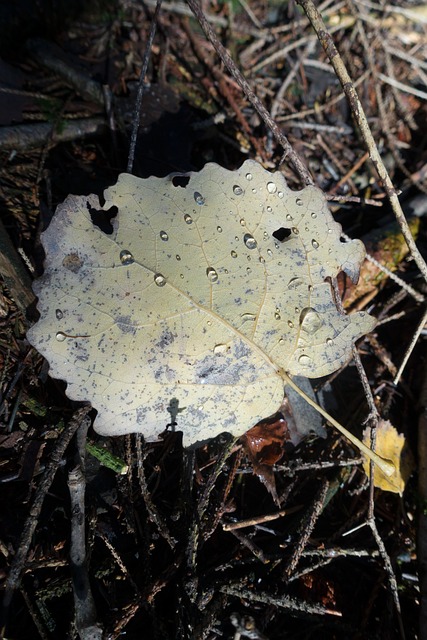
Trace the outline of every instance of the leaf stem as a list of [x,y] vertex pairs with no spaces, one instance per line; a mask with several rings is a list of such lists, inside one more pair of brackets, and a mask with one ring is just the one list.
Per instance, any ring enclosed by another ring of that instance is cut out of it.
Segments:
[[391,477],[396,471],[394,464],[390,460],[383,458],[369,448],[353,434],[344,427],[338,422],[325,410],[307,395],[306,395],[304,391],[298,387],[289,375],[283,370],[281,370],[281,374],[286,384],[288,384],[311,406],[317,410],[327,421],[339,431],[375,464],[377,465],[386,476]]

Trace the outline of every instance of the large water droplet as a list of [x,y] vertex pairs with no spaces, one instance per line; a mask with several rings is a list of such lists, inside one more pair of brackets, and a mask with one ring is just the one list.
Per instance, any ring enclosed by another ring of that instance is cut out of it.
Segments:
[[218,344],[214,346],[213,350],[215,354],[221,354],[226,352],[227,350],[228,349],[226,344]]
[[246,176],[245,176],[248,181],[251,181],[253,177],[251,173],[247,173]]
[[237,258],[237,252],[234,250],[232,250],[231,253],[231,257],[233,258]]
[[190,214],[185,214],[184,216],[184,220],[186,224],[192,224],[193,220]]
[[248,249],[252,250],[256,248],[257,247],[257,243],[255,239],[252,235],[248,234],[245,234],[243,239],[245,244]]
[[218,274],[214,268],[212,267],[208,267],[206,271],[206,274],[208,278],[211,282],[217,282],[218,280]]
[[303,200],[300,198],[296,198],[296,205],[301,206],[303,205]]
[[267,184],[267,188],[268,192],[272,194],[276,192],[277,191],[277,187],[275,183],[273,182],[268,182]]
[[198,205],[202,205],[205,204],[205,199],[198,191],[194,192],[194,197],[195,201]]
[[333,346],[334,342],[332,338],[327,338],[326,340],[326,344],[329,346]]
[[312,359],[308,356],[309,355],[303,354],[298,358],[298,362],[301,366],[306,367],[310,366]]
[[121,262],[123,265],[127,265],[131,264],[135,261],[134,260],[133,256],[130,251],[126,250],[122,250],[120,253],[120,258]]
[[311,243],[314,249],[318,249],[319,247],[319,242],[314,239],[312,239]]
[[162,241],[168,241],[169,237],[166,231],[161,230],[163,231],[160,231],[160,237]]
[[217,226],[217,231],[220,233],[222,233],[223,230],[221,226]]
[[317,213],[313,212],[312,211],[311,216],[314,220],[315,219],[317,218]]
[[314,308],[307,307],[302,310],[300,317],[300,324],[301,330],[309,334],[313,334],[319,330],[323,324],[323,322],[320,316]]
[[162,287],[166,284],[166,278],[160,273],[156,273],[154,276],[154,281],[157,286]]
[[300,286],[304,284],[304,282],[303,278],[297,277],[293,277],[288,283],[288,289],[295,289]]
[[57,332],[55,337],[57,341],[62,342],[66,340],[67,336],[62,332]]
[[60,309],[56,309],[55,314],[57,320],[61,320],[63,317],[63,313]]
[[238,185],[234,185],[233,188],[233,193],[236,195],[242,195],[243,193],[243,188]]

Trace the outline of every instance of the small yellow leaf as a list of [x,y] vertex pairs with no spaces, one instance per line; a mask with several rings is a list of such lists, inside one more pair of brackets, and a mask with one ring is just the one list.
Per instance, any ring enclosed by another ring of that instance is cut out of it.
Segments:
[[[402,495],[406,482],[411,474],[413,469],[413,462],[411,454],[407,446],[405,438],[403,434],[399,434],[393,425],[389,421],[381,420],[378,425],[377,429],[375,450],[377,454],[386,459],[390,460],[395,465],[395,473],[389,477],[385,475],[377,465],[374,466],[374,485],[380,489]],[[370,447],[370,430],[368,427],[363,433],[363,442]],[[369,478],[370,472],[370,462],[368,458],[364,457],[363,467]]]

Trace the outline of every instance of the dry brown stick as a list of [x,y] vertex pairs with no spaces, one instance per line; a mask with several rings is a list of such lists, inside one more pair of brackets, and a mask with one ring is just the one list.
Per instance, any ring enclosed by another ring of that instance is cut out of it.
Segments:
[[49,123],[44,123],[22,124],[11,126],[0,127],[0,149],[14,151],[26,151],[44,146],[49,138],[50,146],[63,142],[73,141],[91,135],[98,135],[106,126],[105,118],[97,117],[70,120],[62,120],[59,127]]
[[90,424],[88,420],[84,420],[79,428],[77,435],[78,450],[77,455],[77,465],[70,472],[68,478],[68,484],[70,496],[71,518],[71,530],[70,559],[75,612],[75,619],[76,629],[81,640],[102,640],[102,630],[97,621],[97,614],[89,579],[86,548],[85,503],[86,482],[85,475],[85,464],[87,431]]
[[18,548],[12,562],[10,570],[6,582],[2,605],[2,619],[0,631],[0,640],[3,640],[6,628],[7,616],[13,595],[20,583],[21,577],[30,546],[32,537],[36,528],[45,497],[52,483],[59,465],[66,449],[70,442],[74,434],[82,423],[89,420],[88,414],[91,409],[91,406],[85,406],[76,412],[58,439],[47,466],[43,477],[36,491],[29,515],[23,528]]
[[399,201],[396,191],[376,145],[360,100],[342,59],[337,50],[320,14],[311,0],[298,0],[298,3],[302,6],[316,33],[331,63],[347,97],[353,115],[366,146],[371,160],[379,176],[403,235],[413,257],[425,280],[427,281],[427,265],[417,247],[412,235]]
[[206,36],[212,44],[228,71],[238,84],[254,108],[271,131],[276,140],[284,149],[285,155],[295,170],[302,182],[306,185],[312,185],[314,182],[304,162],[294,149],[271,116],[263,104],[253,91],[247,81],[239,70],[228,52],[218,39],[213,29],[206,19],[199,3],[195,0],[186,0],[200,24]]
[[[417,557],[420,586],[419,632],[419,638],[427,638],[427,508],[426,510],[427,502],[427,369],[424,364],[424,371],[419,401],[418,438],[418,524],[417,547]],[[424,348],[424,362],[426,362],[425,357],[426,351]]]

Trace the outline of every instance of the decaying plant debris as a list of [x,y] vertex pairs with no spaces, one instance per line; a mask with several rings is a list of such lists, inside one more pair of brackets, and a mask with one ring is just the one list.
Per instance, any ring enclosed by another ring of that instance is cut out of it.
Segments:
[[[327,438],[298,438],[298,421],[287,405],[241,444],[223,435],[195,451],[183,449],[173,410],[160,443],[145,444],[140,436],[103,439],[89,429],[90,453],[85,448],[85,432],[94,415],[67,400],[62,385],[49,378],[42,358],[29,346],[24,333],[36,318],[29,281],[42,270],[43,255],[37,238],[67,194],[101,194],[127,166],[130,134],[141,68],[145,65],[139,126],[135,136],[134,174],[143,177],[198,170],[211,161],[233,170],[249,157],[274,171],[278,166],[293,190],[312,183],[326,191],[334,216],[349,237],[372,238],[375,260],[388,266],[385,278],[366,267],[361,292],[342,277],[332,283],[338,301],[378,318],[376,331],[358,344],[358,354],[348,367],[314,384],[320,402],[355,432],[375,427],[380,417],[399,429],[416,455],[417,400],[424,377],[424,293],[426,153],[423,125],[425,121],[425,25],[415,7],[400,3],[382,9],[370,3],[323,3],[319,10],[358,93],[389,178],[364,143],[370,136],[357,132],[344,92],[356,105],[352,87],[341,88],[326,54],[337,56],[310,3],[303,2],[326,52],[297,4],[202,4],[209,26],[190,17],[194,3],[161,6],[153,29],[154,4],[118,1],[90,7],[77,19],[56,15],[51,32],[30,32],[20,48],[1,52],[0,89],[8,97],[0,110],[0,140],[13,140],[1,146],[3,282],[0,303],[2,514],[0,545],[5,592],[3,637],[30,638],[98,637],[207,638],[305,638],[321,632],[322,637],[416,637],[419,594],[416,573],[416,526],[420,518],[420,554],[425,548],[423,507],[418,514],[416,478],[410,478],[402,497],[369,486],[358,455],[348,443],[327,428]],[[417,253],[407,254],[386,196],[391,200],[404,234],[408,235],[389,177],[408,216],[416,212]],[[420,336],[404,369],[399,371],[413,336]],[[267,127],[262,105],[272,114],[279,128]],[[230,50],[231,62],[222,52],[215,37]],[[154,38],[150,53],[145,50],[150,33]],[[40,126],[49,129],[40,145]],[[258,434],[274,434],[263,442]],[[420,484],[421,500],[427,492]]]

